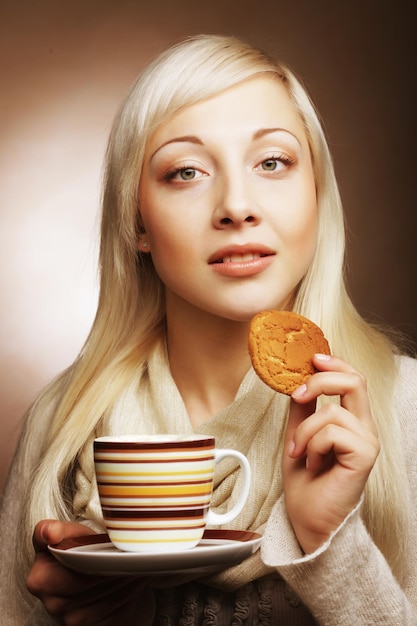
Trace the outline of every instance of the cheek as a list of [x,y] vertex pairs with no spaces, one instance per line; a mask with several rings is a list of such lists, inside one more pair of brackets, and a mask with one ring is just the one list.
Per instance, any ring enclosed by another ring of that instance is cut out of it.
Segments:
[[151,252],[153,261],[157,271],[161,265],[169,265],[174,263],[178,263],[185,254],[185,248],[184,244],[180,245],[179,239],[180,237],[180,233],[177,225],[176,229],[170,229],[166,223],[164,228],[159,227],[155,233],[152,229],[148,230]]
[[152,193],[148,195],[143,193],[141,197],[141,219],[149,240],[152,253],[159,254],[159,250],[163,250],[169,244],[170,238],[170,233],[175,233],[175,224],[172,223],[172,212],[167,211],[165,204],[152,197]]
[[178,220],[160,219],[154,221],[152,219],[146,221],[147,232],[150,244],[150,252],[155,269],[160,278],[165,284],[169,284],[173,278],[184,273],[190,264],[190,258],[194,253],[191,247],[192,243],[187,238],[187,227]]
[[295,254],[299,254],[308,261],[313,258],[317,242],[318,220],[317,202],[315,186],[311,184],[304,186],[299,185],[301,189],[305,188],[305,192],[293,198],[292,203],[288,197],[286,204],[285,219],[283,225],[283,237],[286,243]]
[[303,247],[308,255],[309,252],[313,256],[317,243],[318,220],[317,209],[317,205],[315,199],[311,204],[310,204],[305,212],[300,217],[296,226],[298,226],[294,234],[295,244]]

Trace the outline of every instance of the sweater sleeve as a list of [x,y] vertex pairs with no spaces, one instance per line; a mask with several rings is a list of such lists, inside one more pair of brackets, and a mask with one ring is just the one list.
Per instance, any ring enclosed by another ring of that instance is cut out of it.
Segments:
[[[9,471],[0,510],[0,625],[11,626],[57,626],[63,622],[48,614],[42,602],[28,592],[25,582],[28,571],[18,562],[16,549],[23,531],[21,520],[22,505],[30,488],[31,478],[39,460],[55,410],[57,400],[67,379],[63,376],[50,384],[53,393],[44,393],[39,396],[26,416],[23,432]],[[154,610],[154,599],[152,590],[148,588],[138,598],[137,623],[143,626],[150,626],[153,620]],[[94,522],[84,522],[94,529]]]
[[[263,563],[276,569],[310,610],[321,626],[365,626],[377,624],[383,626],[415,626],[417,622],[417,515],[412,515],[409,543],[408,574],[400,587],[385,558],[374,543],[361,518],[361,503],[350,513],[341,525],[318,550],[311,554],[304,555],[298,543],[286,513],[284,496],[280,497],[274,508],[266,527],[261,552]],[[403,356],[400,361],[400,376],[396,391],[396,402],[399,407],[404,452],[412,506],[417,507],[417,361]]]
[[361,626],[377,624],[381,626],[415,626],[417,622],[417,612],[411,601],[397,583],[385,559],[371,539],[360,517],[360,505],[353,510],[343,523],[316,552],[304,556],[293,533],[285,509],[283,496],[275,506],[265,532],[262,548],[262,557],[265,564],[275,567],[281,575],[310,610],[321,626]]
[[[27,574],[17,558],[17,547],[21,540],[23,531],[21,519],[22,505],[30,488],[30,481],[46,438],[56,403],[56,398],[51,398],[43,394],[38,397],[33,406],[26,416],[23,431],[9,471],[0,510],[0,621],[8,626],[42,626],[56,623],[45,611],[40,601],[30,594],[26,588],[25,582]],[[39,418],[36,422],[36,427],[30,428],[30,436],[26,436],[28,431],[28,424],[31,414],[35,409]],[[66,379],[62,376],[62,380],[51,383],[50,387],[64,384]]]
[[19,540],[20,518],[20,506],[25,496],[25,486],[27,482],[27,471],[22,467],[21,458],[21,451],[18,450],[10,470],[3,499],[0,520],[1,535],[0,548],[0,568],[1,574],[0,595],[0,613],[4,622],[8,626],[43,626],[55,624],[51,617],[47,615],[41,603],[26,590],[24,580],[27,572],[21,572],[16,557],[16,548]]

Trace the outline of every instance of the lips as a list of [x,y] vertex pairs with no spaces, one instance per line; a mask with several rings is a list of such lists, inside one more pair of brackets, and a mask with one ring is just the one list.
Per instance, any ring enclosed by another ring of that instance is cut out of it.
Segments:
[[236,254],[226,256],[221,259],[214,261],[214,263],[234,263],[245,262],[250,261],[256,258],[260,258],[261,256],[265,256],[267,255],[262,255],[258,253],[249,253],[240,255]]
[[267,256],[275,254],[275,252],[267,247],[259,244],[246,244],[244,245],[234,246],[221,249],[211,255],[208,261],[209,264],[234,263],[243,263],[248,262]]
[[209,263],[218,274],[232,278],[242,278],[252,276],[260,273],[270,265],[275,255],[274,251],[262,245],[256,244],[246,244],[248,245],[228,247],[217,251],[209,258]]

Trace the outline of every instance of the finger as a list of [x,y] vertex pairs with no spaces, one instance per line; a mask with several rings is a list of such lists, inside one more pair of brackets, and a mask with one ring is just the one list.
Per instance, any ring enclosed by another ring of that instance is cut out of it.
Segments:
[[[101,586],[93,592],[85,589],[80,593],[61,595],[49,594],[41,598],[47,611],[52,615],[62,617],[65,624],[98,624],[113,612],[117,612],[122,607],[127,607],[132,600],[136,598],[142,591],[147,582],[147,579],[115,578],[103,578],[101,580]],[[119,614],[119,618],[124,616]],[[123,619],[119,620],[123,623]]]
[[352,372],[356,372],[355,368],[351,365],[339,357],[332,355],[320,354],[316,353],[318,354],[313,355],[313,363],[317,370],[322,371],[329,371]]
[[314,472],[321,470],[326,464],[326,460],[331,456],[336,457],[339,465],[360,474],[368,474],[375,462],[378,452],[378,448],[370,441],[364,439],[351,431],[334,424],[328,424],[327,426],[318,431],[316,435],[309,440],[306,451],[306,467],[310,470]]
[[93,587],[99,583],[102,578],[98,576],[91,576],[77,573],[67,568],[58,562],[53,556],[46,552],[38,552],[35,558],[35,561],[28,575],[26,582],[26,586],[31,594],[42,599],[48,596],[59,596],[72,595]]
[[364,400],[364,407],[368,408],[369,404],[367,400],[366,391],[366,383],[364,378],[356,372],[338,372],[331,371],[317,373],[311,376],[305,384],[295,390],[291,397],[299,403],[305,403],[311,401],[312,397],[317,397],[321,395],[334,396],[340,396],[342,401],[349,398],[349,394],[357,394],[359,399]]
[[82,606],[70,606],[67,610],[60,613],[64,618],[64,622],[68,626],[81,624],[95,626],[112,626],[115,624],[130,624],[136,612],[138,599],[141,595],[147,583],[146,579],[137,579],[133,580],[129,578],[127,579],[120,579],[120,584],[105,595],[99,601],[86,604]]
[[295,434],[299,426],[310,416],[315,413],[316,403],[315,398],[304,404],[299,404],[291,398],[290,405],[289,416],[285,436],[285,445],[291,442],[293,442]]
[[329,386],[327,395],[340,395],[341,399],[341,404],[353,412],[356,412],[349,404],[353,393],[358,394],[354,401],[363,400],[363,406],[357,405],[356,409],[360,416],[369,410],[369,403],[367,393],[367,384],[366,377],[350,365],[338,357],[334,356],[316,354],[312,360],[319,371],[344,374],[347,376],[339,378],[333,375],[334,380],[328,383],[332,382],[336,385],[339,380],[341,387],[339,392],[333,387],[333,394],[331,391],[331,387]]
[[42,551],[46,551],[49,544],[56,544],[67,538],[77,537],[89,534],[95,534],[95,531],[84,525],[73,522],[64,522],[56,520],[41,520],[36,526],[33,535],[33,544],[36,552]]
[[300,387],[292,394],[292,398],[299,403],[307,403],[321,395],[332,396],[339,396],[341,405],[359,418],[373,425],[365,377],[341,360],[336,357],[326,357],[326,360],[320,361],[316,361],[317,354],[314,362],[326,369],[311,376],[305,384]]
[[304,420],[295,431],[293,438],[295,445],[293,452],[294,457],[304,454],[309,441],[321,430],[330,425],[334,425],[351,432],[365,440],[373,440],[377,436],[368,426],[365,422],[359,420],[342,406],[332,403],[328,403],[319,409],[315,414]]

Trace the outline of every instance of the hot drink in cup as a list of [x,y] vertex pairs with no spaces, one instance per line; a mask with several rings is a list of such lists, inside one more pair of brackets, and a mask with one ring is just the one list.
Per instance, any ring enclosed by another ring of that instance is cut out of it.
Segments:
[[[246,457],[238,451],[230,449],[216,449],[214,437],[165,435],[145,436],[131,435],[115,437],[102,437],[94,441],[94,456],[97,484],[105,525],[111,541],[120,550],[138,552],[166,552],[181,551],[196,546],[203,536],[206,525],[221,525],[229,523],[241,512],[249,494],[250,482],[250,468]],[[231,457],[237,460],[242,474],[242,487],[237,501],[232,509],[223,514],[216,514],[210,508],[215,465],[222,459]]]

